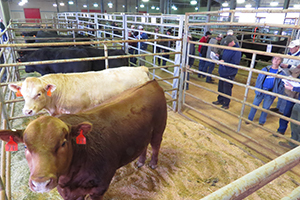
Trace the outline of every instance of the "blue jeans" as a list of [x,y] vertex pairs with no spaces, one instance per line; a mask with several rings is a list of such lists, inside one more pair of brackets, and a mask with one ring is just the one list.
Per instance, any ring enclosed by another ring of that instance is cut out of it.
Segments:
[[[300,142],[300,126],[291,122],[291,139],[293,139],[299,142]],[[299,104],[295,104],[292,110],[291,117],[291,118],[296,120],[299,121],[300,121],[300,106]],[[295,147],[298,145],[292,144],[294,143],[289,142],[290,146]]]
[[[185,74],[187,74],[187,81],[189,81],[189,72],[185,73],[184,74],[183,80],[185,80]],[[185,82],[186,86],[186,90],[189,90],[189,83]],[[183,87],[184,89],[184,84]]]
[[[253,105],[259,106],[262,101],[263,101],[263,108],[268,110],[272,104],[275,98],[273,96],[266,94],[262,93],[260,94],[255,96],[253,103]],[[259,124],[264,124],[266,122],[267,114],[267,113],[262,111],[259,120]],[[255,114],[257,110],[257,109],[253,107],[252,106],[249,114],[248,117],[249,120],[253,121]]]
[[[286,105],[283,113],[284,116],[289,117],[291,116],[292,110],[295,103],[290,101],[286,101]],[[277,131],[284,134],[287,128],[289,121],[285,120],[281,118],[280,117],[279,123],[279,127]]]
[[[199,71],[204,71],[204,66],[205,68],[206,61],[202,60],[199,60],[199,68],[198,66]],[[198,77],[202,77],[201,76],[205,77],[205,75],[198,74]],[[199,53],[199,57],[202,57],[202,55],[203,54]]]
[[[136,64],[137,58],[136,57],[132,57],[131,59],[130,57],[130,62],[134,63],[135,64]],[[135,53],[135,49],[132,49],[132,48],[128,50],[128,53],[134,55]]]
[[[162,61],[162,66],[166,66],[167,61],[165,60]],[[163,55],[162,57],[169,59],[170,55]],[[170,51],[166,51],[164,52],[168,52]]]
[[[232,90],[233,84],[225,81],[219,80],[218,87],[218,92],[220,92],[230,96],[232,95]],[[218,102],[219,102],[225,106],[229,106],[230,100],[230,99],[221,95],[218,95]],[[225,78],[230,80],[234,80],[235,76],[222,76],[220,77]]]
[[[213,71],[215,66],[215,63],[210,62],[206,62],[204,67],[203,71],[208,73],[211,74],[212,74]],[[208,82],[212,81],[212,78],[209,76],[206,77],[206,82]]]
[[278,98],[277,104],[276,108],[280,111],[278,112],[284,113],[285,108],[287,100],[280,98]]

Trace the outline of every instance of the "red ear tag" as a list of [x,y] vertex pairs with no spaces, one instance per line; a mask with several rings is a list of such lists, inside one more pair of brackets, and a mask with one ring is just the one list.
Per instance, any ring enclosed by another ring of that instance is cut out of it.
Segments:
[[50,88],[47,92],[47,95],[50,96],[52,95],[51,90]]
[[18,89],[16,93],[17,98],[18,97],[22,97],[22,95],[19,89]]
[[12,136],[10,136],[10,140],[9,141],[5,146],[5,150],[8,151],[17,151],[18,149],[18,144],[14,141]]
[[83,131],[81,130],[79,135],[77,136],[76,141],[77,144],[86,144],[86,139],[83,134]]

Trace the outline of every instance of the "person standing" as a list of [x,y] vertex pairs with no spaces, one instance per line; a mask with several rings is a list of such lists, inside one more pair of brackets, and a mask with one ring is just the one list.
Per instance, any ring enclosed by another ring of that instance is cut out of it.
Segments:
[[[128,53],[132,55],[134,55],[135,50],[136,49],[133,49],[137,47],[137,43],[135,42],[128,42],[129,47],[128,48]],[[133,40],[130,38],[135,38],[134,35],[134,33],[130,31],[128,33],[128,39],[131,40]],[[131,57],[130,60],[131,63],[136,64],[137,58],[135,57]]]
[[[239,51],[224,49],[222,57],[220,61],[232,64],[239,65],[241,58],[241,52]],[[234,79],[239,69],[220,64],[218,72],[220,76],[220,77],[231,80],[235,80]],[[223,93],[230,96],[232,95],[232,90],[233,84],[222,80],[219,80],[218,87],[218,92]],[[222,105],[222,108],[227,109],[229,108],[230,100],[230,99],[224,96],[218,94],[217,101],[211,102],[215,105]],[[239,47],[237,43],[236,45],[234,41],[231,36],[230,38],[226,39],[224,44],[227,46],[232,47]]]
[[[213,71],[215,66],[215,63],[206,61],[205,66],[204,65],[203,71],[208,73],[211,74],[212,74]],[[216,47],[214,47],[208,46],[207,51],[206,58],[211,58],[211,52],[213,52],[217,55],[215,56],[219,56],[219,53],[220,49]],[[224,35],[220,34],[215,38],[212,38],[209,40],[209,44],[217,44],[222,40],[223,36]],[[206,77],[206,82],[209,83],[213,83],[213,81],[211,77],[209,76]]]
[[[212,35],[211,32],[207,31],[203,37],[199,40],[199,42],[206,43],[208,43],[211,36]],[[199,60],[199,65],[198,69],[199,71],[203,71],[203,69],[205,65],[206,61],[202,60]],[[204,56],[201,52],[202,46],[200,43],[198,47],[199,57],[203,57],[206,58],[207,46],[205,46],[206,48],[205,54]],[[203,77],[204,79],[205,75],[198,74],[199,79],[200,78]]]
[[236,37],[235,35],[234,37],[234,33],[233,30],[228,30],[227,33],[226,37],[221,40],[220,45],[224,45],[224,41],[229,37],[232,37],[234,39],[235,43],[235,44],[239,44],[239,42]]
[[[291,123],[291,139],[295,140],[296,141],[300,142],[300,126],[292,122]],[[296,103],[292,109],[291,118],[295,120],[300,121],[300,104]],[[284,147],[292,149],[293,148],[299,146],[289,141],[287,142],[280,141],[279,144],[280,145]],[[300,91],[300,87],[293,87],[290,83],[289,85],[288,83],[284,85],[286,90],[297,92],[299,93]],[[300,100],[300,96],[298,96],[298,100]]]
[[[159,27],[156,27],[154,30],[155,36],[154,34],[153,39],[161,39],[159,38],[161,37],[156,35],[159,34]],[[161,52],[161,48],[157,46],[156,47],[157,48],[154,48],[154,45],[153,47],[153,52],[154,54],[154,50],[156,50],[155,53],[160,53]],[[160,67],[161,62],[161,58],[159,58],[157,57],[158,64]],[[156,44],[161,44],[158,42],[156,42]]]
[[[300,78],[300,60],[288,59],[284,58],[284,59],[281,65],[280,65],[288,76],[291,76],[295,78]],[[283,109],[283,115],[290,118],[292,110],[295,103],[290,101],[279,98],[277,104],[277,109],[278,107],[282,109]],[[300,57],[300,40],[292,40],[288,47],[289,51],[288,55],[290,55]],[[279,120],[279,126],[277,130],[277,132],[283,135],[284,135],[288,125],[289,121],[288,121],[281,118]],[[285,90],[285,95],[297,99],[299,95],[299,93],[294,91]],[[270,109],[271,111],[275,111],[276,113],[276,109]],[[280,111],[280,109],[277,110]]]
[[[5,28],[5,24],[4,26],[3,21],[0,17],[0,31],[3,32],[4,32]],[[3,42],[6,42],[7,40],[7,36],[5,32],[2,37],[3,38]]]
[[[143,32],[143,26],[140,25],[138,28],[140,31],[139,36],[138,34],[138,39],[141,40],[148,39],[148,37],[147,33]],[[139,54],[143,54],[146,53],[142,51],[148,50],[147,49],[147,44],[144,42],[140,42],[138,43],[138,47],[140,50],[144,50],[139,52],[141,53]],[[140,66],[145,66],[145,62],[144,60],[146,59],[145,56],[141,56],[140,59]]]
[[[171,48],[173,44],[173,42],[171,41],[164,41],[166,42],[162,42],[161,45],[166,46],[164,47]],[[170,55],[164,55],[161,57],[165,58],[164,60],[163,58],[162,65],[162,66],[166,66],[167,61],[166,59],[169,59]],[[166,35],[171,36],[172,32],[173,34],[172,29],[169,29],[166,31]],[[168,49],[161,49],[162,54],[163,53],[165,52],[166,53],[171,51]],[[164,39],[171,39],[168,37],[164,37]]]
[[[268,91],[271,91],[278,94],[283,94],[284,90],[284,84],[280,78],[275,78],[274,76],[262,74],[259,74],[257,78],[255,87],[261,89]],[[276,97],[271,95],[260,92],[259,91],[255,91],[255,97],[253,103],[253,105],[259,106],[262,101],[263,101],[263,105],[262,107],[267,110],[269,109]],[[281,75],[285,75],[285,72],[279,67],[283,59],[280,57],[276,57],[275,55],[272,60],[272,65],[263,68],[262,71]],[[266,122],[267,114],[267,113],[262,111],[259,120],[259,124],[262,125]],[[257,109],[253,107],[252,106],[249,114],[248,117],[249,120],[253,121]],[[246,122],[247,125],[250,122]]]
[[[187,64],[186,68],[189,69],[193,66],[194,62],[195,59],[190,57],[189,58],[188,62],[187,63],[188,54],[187,54],[189,51],[189,55],[195,55],[195,44],[189,44],[190,48],[188,50],[188,44],[190,40],[193,40],[192,34],[188,33],[187,41],[186,46],[187,44],[186,53],[186,58],[185,56]],[[187,79],[188,82],[189,80],[189,72],[186,72],[184,68],[184,76],[186,73]],[[189,83],[186,83],[186,88],[184,89],[189,90]],[[185,80],[185,76],[183,79]]]

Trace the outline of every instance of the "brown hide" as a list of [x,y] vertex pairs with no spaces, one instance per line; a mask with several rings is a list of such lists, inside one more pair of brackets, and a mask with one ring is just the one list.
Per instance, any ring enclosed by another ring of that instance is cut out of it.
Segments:
[[[23,138],[24,142],[27,147],[26,156],[30,169],[30,177],[29,184],[32,190],[38,192],[46,192],[52,189],[56,186],[63,198],[68,200],[83,199],[88,193],[91,199],[95,200],[101,199],[106,191],[115,172],[120,167],[126,165],[140,156],[137,165],[140,167],[144,165],[146,158],[146,150],[149,143],[152,145],[152,156],[149,166],[155,168],[157,164],[158,155],[163,133],[166,125],[167,113],[166,100],[162,89],[154,79],[141,86],[127,90],[109,101],[88,111],[77,114],[63,115],[58,118],[47,116],[43,116],[30,123],[24,132]],[[86,145],[78,145],[75,141],[81,129],[86,137]]]

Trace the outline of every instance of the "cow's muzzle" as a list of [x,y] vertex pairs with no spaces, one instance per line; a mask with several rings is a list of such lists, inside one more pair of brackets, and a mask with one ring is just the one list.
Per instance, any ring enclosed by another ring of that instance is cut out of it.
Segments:
[[30,184],[30,187],[33,192],[41,193],[48,192],[52,189],[54,188],[53,185],[54,180],[50,178],[50,179],[47,180],[43,182],[39,182],[31,180],[29,184]]

